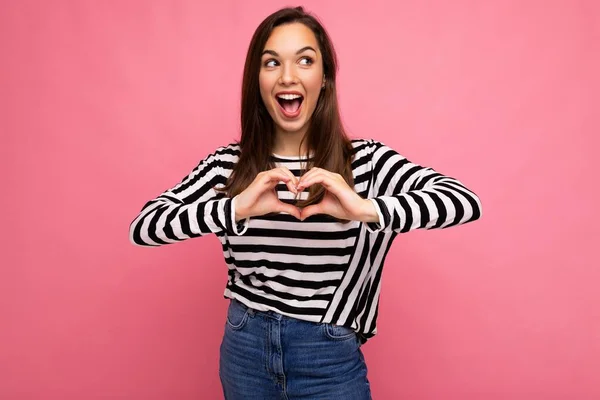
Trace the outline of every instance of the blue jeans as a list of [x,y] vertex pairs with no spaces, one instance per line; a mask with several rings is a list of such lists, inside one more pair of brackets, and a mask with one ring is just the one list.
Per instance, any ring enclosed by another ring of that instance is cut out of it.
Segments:
[[261,312],[248,308],[236,300],[232,300],[228,309],[224,335],[220,350],[219,374],[226,400],[276,400],[317,399],[338,400],[367,400],[371,398],[366,366],[357,335],[353,330],[345,327],[299,320],[273,312]]

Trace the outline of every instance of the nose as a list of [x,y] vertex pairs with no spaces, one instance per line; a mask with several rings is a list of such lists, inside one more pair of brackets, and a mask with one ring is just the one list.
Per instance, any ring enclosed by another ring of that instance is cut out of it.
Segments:
[[289,85],[293,84],[297,82],[297,78],[293,66],[285,65],[283,65],[281,69],[280,82],[283,85]]

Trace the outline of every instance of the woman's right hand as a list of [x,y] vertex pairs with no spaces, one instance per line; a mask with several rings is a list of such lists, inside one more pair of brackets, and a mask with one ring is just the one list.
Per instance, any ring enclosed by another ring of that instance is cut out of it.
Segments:
[[284,212],[300,219],[300,210],[296,207],[290,204],[285,203],[279,200],[275,187],[280,181],[284,182],[290,191],[296,195],[298,192],[296,186],[299,182],[290,170],[284,167],[280,167],[259,173],[251,184],[243,191],[234,198],[235,206],[235,214],[236,222],[249,217],[263,215],[275,212]]

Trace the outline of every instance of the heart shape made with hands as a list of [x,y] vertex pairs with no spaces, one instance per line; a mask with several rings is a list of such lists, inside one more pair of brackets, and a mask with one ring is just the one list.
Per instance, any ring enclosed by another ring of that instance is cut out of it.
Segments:
[[[251,184],[241,193],[236,198],[236,220],[248,217],[268,214],[274,212],[282,212],[292,215],[302,221],[313,215],[320,214],[327,214],[339,220],[357,220],[365,222],[377,221],[378,219],[376,211],[372,202],[359,196],[347,183],[341,175],[316,167],[312,168],[300,178],[296,178],[288,168],[280,167],[259,173]],[[304,190],[314,185],[318,184],[324,187],[325,193],[322,199],[319,203],[300,208],[294,205],[282,202],[278,197],[275,187],[282,181],[296,197]]]
[[292,182],[292,193],[295,193],[297,200],[301,193],[312,186],[318,184],[324,187],[325,193],[320,202],[303,207],[296,207],[300,213],[300,220],[304,220],[312,215],[321,214],[329,215],[340,220],[362,220],[365,215],[365,207],[373,207],[371,202],[362,198],[351,188],[340,174],[334,173],[321,168],[312,168],[308,172],[298,179],[297,184],[293,187],[293,181],[286,182],[289,189]]

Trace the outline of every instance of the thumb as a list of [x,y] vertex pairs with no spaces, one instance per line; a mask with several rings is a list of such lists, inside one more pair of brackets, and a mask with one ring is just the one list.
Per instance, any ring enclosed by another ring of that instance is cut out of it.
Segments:
[[289,214],[293,216],[298,219],[302,218],[301,217],[300,210],[296,207],[290,204],[279,202],[278,208],[277,212],[284,212]]
[[304,221],[303,220],[313,215],[323,213],[323,211],[320,203],[318,204],[314,204],[303,208],[301,212],[301,216],[300,220]]

